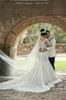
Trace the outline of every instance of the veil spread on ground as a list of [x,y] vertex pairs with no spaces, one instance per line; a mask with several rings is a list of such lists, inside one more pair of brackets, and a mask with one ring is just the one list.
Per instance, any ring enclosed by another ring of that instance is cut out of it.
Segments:
[[[51,87],[55,87],[53,86],[58,83],[60,80],[57,79],[55,75],[55,71],[52,68],[51,64],[50,64],[47,56],[47,52],[43,53],[39,53],[39,45],[40,39],[38,39],[34,47],[30,53],[25,57],[20,60],[14,60],[9,57],[4,53],[0,50],[0,58],[4,60],[4,61],[11,66],[9,66],[12,70],[12,75],[14,76],[18,76],[21,78],[15,78],[6,82],[0,83],[0,89],[13,89],[18,91],[22,91],[35,92],[44,92],[50,90]],[[39,56],[40,54],[40,58],[39,60]]]
[[0,58],[6,62],[6,64],[10,65],[8,66],[11,70],[11,74],[12,76],[10,77],[17,77],[17,76],[21,77],[21,75],[25,74],[27,72],[32,69],[35,62],[37,60],[39,48],[39,39],[38,39],[34,47],[30,53],[26,56],[24,56],[20,59],[19,60],[15,59],[15,60],[12,59],[8,56],[1,50],[0,51]]

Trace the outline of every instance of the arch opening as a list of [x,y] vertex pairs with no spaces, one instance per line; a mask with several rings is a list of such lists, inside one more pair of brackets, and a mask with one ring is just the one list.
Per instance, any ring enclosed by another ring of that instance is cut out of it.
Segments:
[[15,58],[17,56],[24,56],[30,53],[36,42],[40,34],[40,29],[43,28],[46,30],[48,30],[46,29],[50,30],[52,36],[53,35],[56,39],[57,43],[56,48],[57,53],[61,53],[65,52],[65,47],[64,49],[66,40],[65,37],[66,33],[64,33],[64,31],[60,28],[57,26],[53,24],[45,23],[38,23],[36,24],[32,24],[32,25],[28,27],[24,30],[21,32],[20,33],[16,38],[15,43],[11,45],[10,52],[10,56],[11,58]]
[[[9,54],[11,45],[13,44],[17,44],[18,39],[17,39],[20,34],[24,32],[25,29],[34,24],[41,23],[49,23],[55,25],[59,27],[65,32],[66,30],[65,25],[62,21],[61,23],[61,20],[59,17],[53,16],[34,16],[36,17],[31,17],[25,20],[26,21],[21,21],[18,23],[16,23],[18,24],[14,26],[11,30],[9,35],[6,40],[5,45],[5,51],[8,55]],[[60,20],[58,20],[59,18]],[[10,42],[9,43],[9,41],[10,41]]]

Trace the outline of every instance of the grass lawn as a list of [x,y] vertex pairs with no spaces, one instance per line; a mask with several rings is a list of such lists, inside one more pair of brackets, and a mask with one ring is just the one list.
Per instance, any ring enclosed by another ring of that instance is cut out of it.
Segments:
[[66,70],[66,61],[55,61],[55,68],[59,70]]

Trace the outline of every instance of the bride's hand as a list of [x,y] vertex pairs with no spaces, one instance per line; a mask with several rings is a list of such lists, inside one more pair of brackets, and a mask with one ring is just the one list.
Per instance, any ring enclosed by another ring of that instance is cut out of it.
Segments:
[[40,47],[39,52],[43,52],[47,51],[47,49],[41,48]]

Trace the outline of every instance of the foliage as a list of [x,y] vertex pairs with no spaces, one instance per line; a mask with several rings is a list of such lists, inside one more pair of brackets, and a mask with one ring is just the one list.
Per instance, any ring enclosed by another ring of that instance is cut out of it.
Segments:
[[59,42],[66,42],[66,33],[65,33],[58,27],[52,24],[44,23],[37,23],[39,24],[34,24],[27,28],[27,33],[28,31],[27,36],[26,38],[28,38],[24,40],[24,43],[35,43],[36,41],[36,40],[40,34],[40,29],[43,28],[46,30],[48,29],[49,31],[50,29],[51,35],[55,36],[55,37],[58,43]]
[[[19,41],[18,46],[19,48],[17,49],[21,49],[19,51],[22,55],[22,51],[25,55],[25,48],[26,50],[26,54],[27,54],[31,51],[37,40],[40,35],[40,29],[43,28],[46,30],[48,30],[46,29],[50,30],[51,35],[53,35],[56,39],[57,43],[56,48],[56,52],[60,52],[61,53],[66,52],[66,44],[65,46],[66,42],[66,33],[58,27],[52,24],[44,23],[36,23],[38,24],[34,24],[27,28],[27,32],[25,29],[24,34],[23,32],[20,38],[22,39],[22,40],[21,44]],[[26,35],[25,36],[25,37],[22,36]]]

